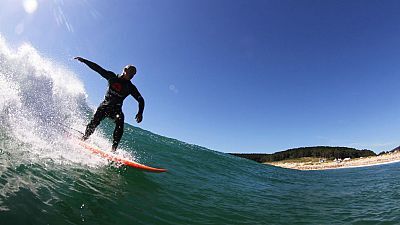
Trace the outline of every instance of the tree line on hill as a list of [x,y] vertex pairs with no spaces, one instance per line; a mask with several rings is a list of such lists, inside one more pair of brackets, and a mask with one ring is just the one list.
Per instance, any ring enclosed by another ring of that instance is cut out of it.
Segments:
[[317,146],[315,147],[304,147],[286,150],[286,151],[277,152],[272,154],[262,154],[256,153],[252,154],[236,153],[229,153],[229,154],[240,157],[256,161],[261,163],[279,161],[289,159],[295,159],[305,157],[310,157],[331,159],[338,158],[344,159],[345,158],[355,158],[373,156],[377,156],[373,151],[364,149],[365,150],[358,150],[354,148],[342,147]]
[[379,155],[387,154],[396,152],[400,151],[400,146],[397,147],[389,151],[383,151],[378,154]]

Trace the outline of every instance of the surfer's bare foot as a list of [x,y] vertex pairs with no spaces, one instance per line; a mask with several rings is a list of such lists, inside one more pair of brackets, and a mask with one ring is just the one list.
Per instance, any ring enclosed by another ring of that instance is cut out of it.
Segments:
[[89,138],[88,137],[84,135],[81,137],[81,141],[85,141]]
[[112,152],[116,152],[117,149],[118,148],[113,146],[111,150]]

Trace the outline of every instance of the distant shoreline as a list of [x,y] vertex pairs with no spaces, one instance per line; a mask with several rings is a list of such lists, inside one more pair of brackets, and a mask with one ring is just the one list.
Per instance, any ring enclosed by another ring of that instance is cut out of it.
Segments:
[[267,162],[263,164],[267,164],[279,167],[300,170],[324,170],[346,168],[351,168],[372,166],[393,163],[400,162],[400,151],[395,151],[397,152],[393,152],[381,155],[362,158],[349,159],[345,161],[338,162],[330,160],[323,162],[316,162],[312,160],[303,162],[285,161]]

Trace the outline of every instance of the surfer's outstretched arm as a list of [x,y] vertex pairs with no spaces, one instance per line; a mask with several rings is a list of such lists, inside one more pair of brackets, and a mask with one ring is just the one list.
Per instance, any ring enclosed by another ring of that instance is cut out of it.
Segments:
[[103,68],[97,64],[81,57],[76,57],[73,59],[76,59],[81,62],[86,64],[88,66],[93,70],[100,74],[103,77],[108,80],[116,76],[112,71],[108,71]]

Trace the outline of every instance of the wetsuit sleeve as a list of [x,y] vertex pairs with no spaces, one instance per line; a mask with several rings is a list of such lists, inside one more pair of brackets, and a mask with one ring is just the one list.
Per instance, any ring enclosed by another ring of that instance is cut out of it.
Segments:
[[102,68],[102,67],[95,63],[85,59],[82,59],[83,64],[84,63],[93,70],[100,74],[103,77],[108,80],[114,77],[116,77],[115,73],[111,72],[113,71],[108,71]]
[[138,101],[139,105],[139,109],[138,114],[142,114],[144,109],[145,103],[143,98],[136,87],[133,85],[132,84],[131,92],[130,94]]

